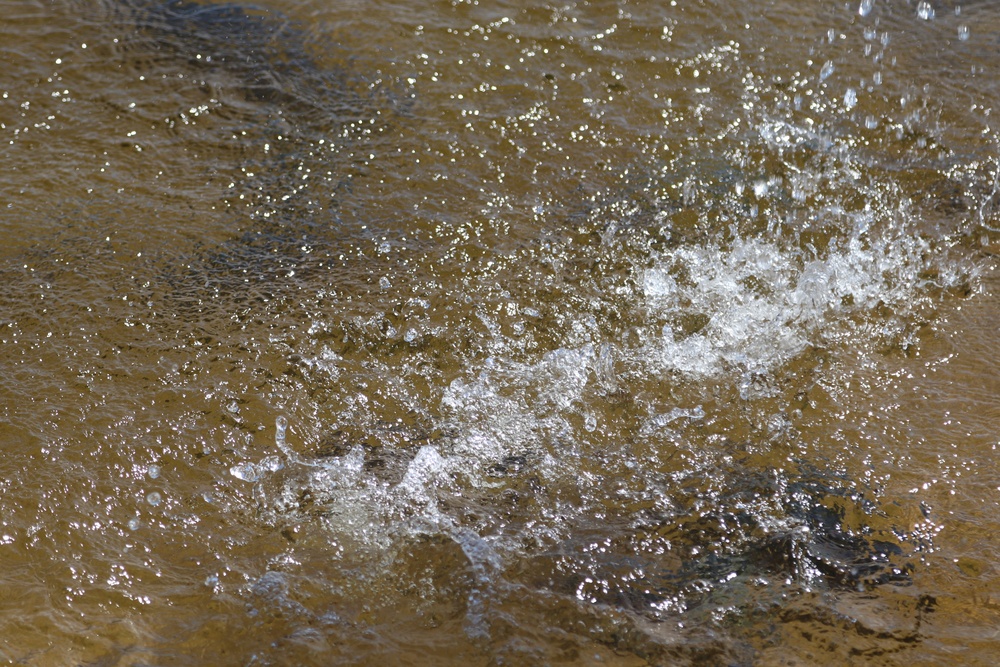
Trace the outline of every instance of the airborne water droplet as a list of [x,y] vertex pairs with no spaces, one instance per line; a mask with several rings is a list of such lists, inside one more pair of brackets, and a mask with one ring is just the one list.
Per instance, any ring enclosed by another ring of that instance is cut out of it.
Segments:
[[249,462],[246,462],[232,466],[229,471],[232,476],[244,481],[253,482],[257,480],[259,475],[255,465]]
[[968,26],[963,24],[958,27],[958,39],[961,41],[967,41],[969,38],[969,30]]
[[861,0],[858,10],[858,14],[863,17],[868,15],[873,7],[874,3],[874,0]]
[[285,443],[288,422],[286,417],[280,414],[275,421],[275,437],[276,443],[279,447],[283,447]]
[[848,88],[845,93],[844,98],[844,104],[846,109],[849,110],[855,106],[857,102],[857,96],[856,91],[852,88]]
[[921,0],[917,6],[917,13],[918,17],[924,20],[932,20],[935,16],[935,12],[931,4],[925,0]]
[[824,81],[833,73],[834,69],[834,65],[832,61],[827,61],[823,66],[820,73],[820,81]]

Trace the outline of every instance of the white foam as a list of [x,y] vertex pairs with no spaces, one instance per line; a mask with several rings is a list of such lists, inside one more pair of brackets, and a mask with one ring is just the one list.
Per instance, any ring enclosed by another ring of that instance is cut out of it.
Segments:
[[842,332],[845,314],[869,311],[881,303],[906,309],[926,282],[920,275],[927,267],[928,243],[902,233],[888,238],[865,240],[859,235],[819,256],[807,259],[807,252],[764,239],[737,239],[726,246],[716,243],[680,247],[663,254],[655,265],[641,276],[645,299],[651,312],[669,320],[682,316],[701,316],[708,321],[700,330],[686,336],[668,322],[659,338],[643,348],[638,356],[663,370],[672,370],[696,377],[718,375],[733,367],[766,371],[784,363],[810,346]]

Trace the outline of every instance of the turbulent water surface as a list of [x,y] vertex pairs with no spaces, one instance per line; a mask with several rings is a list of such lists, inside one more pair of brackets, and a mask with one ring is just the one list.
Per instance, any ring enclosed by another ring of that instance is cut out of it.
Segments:
[[990,665],[1000,649],[1000,463],[998,459],[1000,184],[1000,8],[984,0],[563,1],[558,2],[262,0],[252,5],[134,0],[0,0],[0,509],[0,660],[22,664],[447,665]]

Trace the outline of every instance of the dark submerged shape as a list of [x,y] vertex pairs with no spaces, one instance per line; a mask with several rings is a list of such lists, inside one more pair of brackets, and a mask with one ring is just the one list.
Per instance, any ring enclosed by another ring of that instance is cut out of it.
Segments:
[[317,65],[309,43],[318,48],[322,44],[288,18],[269,10],[248,5],[226,3],[218,4],[173,0],[163,3],[146,3],[126,0],[124,7],[135,20],[135,40],[144,42],[143,47],[171,58],[184,58],[188,66],[207,77],[220,73],[236,81],[248,100],[272,104],[280,108],[282,113],[302,122],[308,117],[319,126],[333,127],[335,123],[361,119],[365,111],[360,93],[349,88],[347,69],[332,69]]

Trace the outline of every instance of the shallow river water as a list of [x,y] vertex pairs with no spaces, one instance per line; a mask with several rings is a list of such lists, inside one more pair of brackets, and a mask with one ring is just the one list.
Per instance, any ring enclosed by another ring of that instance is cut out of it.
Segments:
[[984,0],[561,1],[557,2],[264,0],[253,5],[107,0],[0,0],[0,660],[29,665],[994,665],[1000,645],[1000,356],[996,355],[1000,308],[1000,5]]

